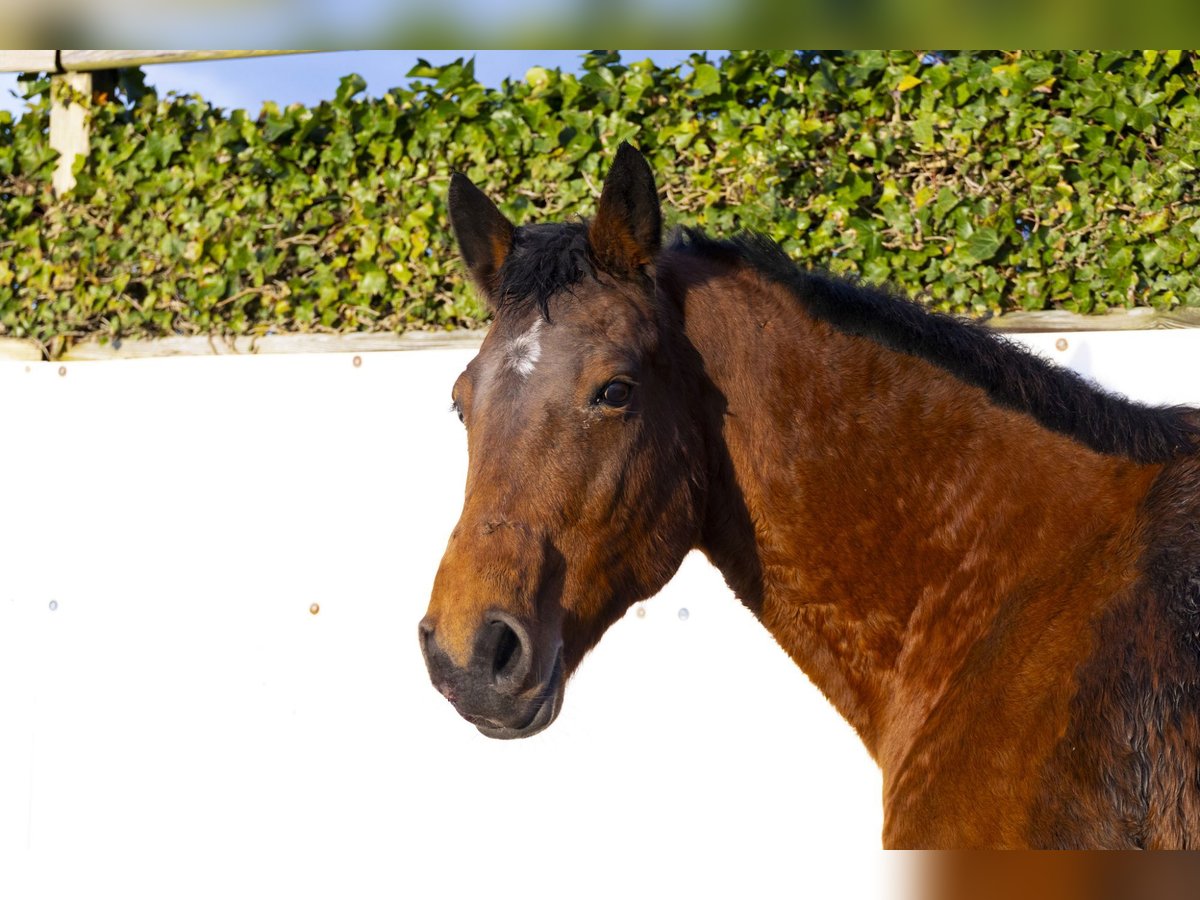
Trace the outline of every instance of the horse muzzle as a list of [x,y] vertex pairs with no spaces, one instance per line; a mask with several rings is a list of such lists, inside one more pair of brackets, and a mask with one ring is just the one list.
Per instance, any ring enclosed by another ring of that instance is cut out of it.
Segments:
[[[457,712],[488,738],[511,739],[531,736],[551,725],[561,709],[565,683],[561,643],[549,654],[538,654],[527,630],[515,617],[494,611],[488,615],[476,636],[474,652],[468,665],[459,667],[438,644],[435,625],[428,617],[419,624],[420,643],[432,684],[454,707]],[[538,666],[539,657],[550,661],[548,665]]]

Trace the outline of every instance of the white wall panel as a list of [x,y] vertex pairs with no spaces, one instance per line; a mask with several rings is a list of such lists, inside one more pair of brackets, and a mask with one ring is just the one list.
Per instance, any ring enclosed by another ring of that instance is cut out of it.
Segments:
[[[471,352],[447,350],[386,354],[218,357],[67,363],[0,363],[0,469],[5,485],[0,523],[0,895],[8,897],[285,896],[289,897],[590,896],[737,890],[739,896],[875,896],[896,874],[877,853],[881,824],[879,775],[855,736],[700,557],[690,557],[669,587],[611,630],[568,688],[563,714],[547,732],[526,741],[492,742],[479,735],[429,686],[414,635],[445,540],[460,510],[466,443],[449,405],[449,388]],[[1031,335],[1020,340],[1132,396],[1156,402],[1200,402],[1200,332]]]

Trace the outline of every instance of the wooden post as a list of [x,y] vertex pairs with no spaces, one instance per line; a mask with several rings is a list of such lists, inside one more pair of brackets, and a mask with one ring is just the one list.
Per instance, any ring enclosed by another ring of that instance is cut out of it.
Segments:
[[92,74],[88,72],[69,72],[52,76],[51,96],[52,100],[49,130],[49,145],[60,154],[52,179],[55,196],[61,196],[75,186],[76,180],[72,170],[77,155],[87,155],[89,148],[89,122],[86,108],[75,101],[77,94],[90,99],[92,92]]

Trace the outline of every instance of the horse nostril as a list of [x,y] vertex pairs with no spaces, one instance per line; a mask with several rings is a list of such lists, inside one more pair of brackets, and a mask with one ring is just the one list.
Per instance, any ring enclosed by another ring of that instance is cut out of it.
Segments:
[[504,624],[502,633],[497,643],[496,654],[493,664],[493,676],[497,680],[510,673],[511,669],[520,659],[522,652],[520,641],[514,630]]
[[494,614],[487,626],[487,640],[490,650],[491,680],[499,692],[512,693],[521,688],[530,668],[531,662],[527,635],[518,621],[501,614]]

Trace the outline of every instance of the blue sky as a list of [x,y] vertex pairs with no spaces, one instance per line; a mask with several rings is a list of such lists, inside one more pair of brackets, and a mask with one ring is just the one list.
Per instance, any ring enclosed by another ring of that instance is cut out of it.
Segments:
[[[377,96],[407,81],[406,74],[419,57],[436,64],[474,55],[476,62],[476,75],[483,84],[496,87],[506,77],[520,79],[532,65],[578,71],[584,50],[374,50],[366,51],[344,51],[224,61],[146,66],[147,80],[163,94],[173,90],[182,93],[197,93],[221,108],[244,108],[257,113],[263,101],[270,100],[283,105],[297,101],[309,106],[325,99],[332,99],[340,77],[355,72],[366,78],[369,94]],[[684,50],[621,51],[624,61],[652,58],[658,65],[669,66],[686,61],[692,51]],[[12,93],[16,86],[16,75],[0,74],[0,108],[19,113],[24,103]]]

